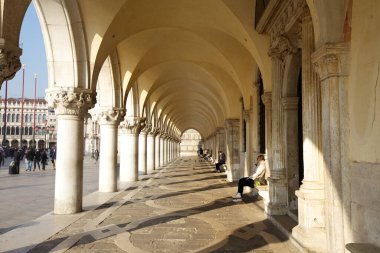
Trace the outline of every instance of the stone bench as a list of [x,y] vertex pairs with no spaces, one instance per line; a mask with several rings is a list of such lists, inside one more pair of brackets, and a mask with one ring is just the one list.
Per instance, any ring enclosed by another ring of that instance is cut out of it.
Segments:
[[372,244],[366,243],[348,243],[350,244],[346,244],[346,249],[350,251],[352,253],[379,253],[380,251],[380,247],[378,247]]

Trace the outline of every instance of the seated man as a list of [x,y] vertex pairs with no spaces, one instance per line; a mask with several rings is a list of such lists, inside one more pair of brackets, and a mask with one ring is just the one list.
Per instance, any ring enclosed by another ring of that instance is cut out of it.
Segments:
[[222,151],[218,151],[218,159],[216,165],[215,163],[216,171],[217,172],[221,172],[221,165],[225,164],[225,155]]
[[244,186],[248,186],[252,188],[254,188],[254,180],[256,179],[263,178],[265,175],[266,168],[264,156],[263,155],[259,155],[257,158],[256,170],[254,174],[253,175],[249,177],[245,177],[240,179],[238,185],[238,191],[234,197],[233,195],[233,200],[236,201],[241,201],[242,196],[243,192]]

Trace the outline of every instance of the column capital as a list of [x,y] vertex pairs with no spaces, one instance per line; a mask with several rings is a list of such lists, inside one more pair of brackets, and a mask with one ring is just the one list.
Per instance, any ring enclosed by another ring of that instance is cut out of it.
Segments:
[[349,48],[349,43],[327,43],[321,47],[312,54],[312,61],[314,65],[315,70],[318,74],[321,81],[331,77],[341,77],[348,76],[349,66],[348,62],[349,52],[350,46]]
[[125,110],[120,108],[112,108],[108,109],[100,109],[100,110],[97,115],[97,119],[99,124],[102,125],[118,125],[120,121],[125,114]]
[[225,122],[227,128],[233,126],[238,126],[240,122],[240,120],[238,119],[226,119]]
[[22,54],[22,50],[20,48],[16,47],[15,46],[15,50],[9,49],[11,48],[6,48],[5,41],[4,39],[0,38],[0,88],[4,80],[9,80],[13,78],[18,70],[21,68],[20,55]]
[[243,113],[243,118],[244,120],[249,122],[250,118],[251,110],[244,110]]
[[284,110],[297,110],[298,108],[299,98],[297,97],[283,97],[281,100]]
[[59,87],[46,90],[46,96],[45,98],[48,104],[48,107],[55,109],[55,115],[68,115],[84,117],[87,114],[88,110],[94,106],[96,102],[96,93],[88,89]]
[[271,107],[272,101],[272,92],[265,92],[261,97],[263,104],[267,107]]
[[160,130],[159,128],[155,127],[151,127],[149,133],[148,131],[148,135],[153,136],[157,136],[159,134]]
[[151,130],[152,126],[152,124],[148,123],[141,129],[140,134],[143,134],[147,135]]
[[216,129],[216,133],[219,134],[223,134],[225,130],[225,128],[223,127],[217,127]]
[[126,116],[128,117],[124,117],[124,120],[120,122],[119,128],[123,133],[132,134],[139,134],[142,128],[143,129],[145,126],[145,117],[140,117]]
[[298,49],[297,47],[293,45],[293,44],[285,34],[277,36],[271,43],[271,46],[268,55],[272,58],[278,59],[282,61],[285,56],[290,54],[294,54],[297,53]]

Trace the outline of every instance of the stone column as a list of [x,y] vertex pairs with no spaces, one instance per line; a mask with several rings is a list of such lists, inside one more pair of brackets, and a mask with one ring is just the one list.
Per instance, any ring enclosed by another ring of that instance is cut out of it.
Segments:
[[350,220],[344,220],[350,215],[345,215],[351,208],[349,200],[344,208],[343,206],[345,201],[343,187],[345,187],[344,183],[349,185],[349,180],[343,181],[342,175],[348,177],[350,173],[347,156],[348,138],[348,112],[347,93],[349,45],[345,43],[327,44],[316,51],[312,56],[313,63],[320,78],[321,88],[322,118],[322,147],[324,163],[325,197],[327,245],[329,252],[345,252],[345,232],[344,227],[347,226],[347,231],[350,225]]
[[299,97],[282,97],[283,114],[284,118],[283,122],[284,132],[285,163],[288,194],[287,205],[289,209],[295,210],[296,199],[295,192],[299,187],[299,161],[298,138],[298,109]]
[[164,156],[165,152],[164,147],[164,141],[165,135],[163,132],[160,136],[160,160],[159,165],[162,166],[165,164],[164,161]]
[[161,162],[160,158],[161,156],[161,139],[159,129],[158,132],[155,138],[155,169],[157,169],[162,165]]
[[135,117],[125,117],[123,121],[120,124],[119,129],[121,132],[121,137],[120,164],[120,169],[119,182],[129,182],[138,180],[138,139],[140,130],[145,126],[145,118]]
[[100,140],[99,171],[99,192],[113,192],[117,191],[117,129],[120,119],[124,115],[124,111],[120,109],[110,109],[101,111],[98,116],[98,121],[100,126],[101,142]]
[[282,95],[284,68],[284,59],[289,53],[294,53],[298,50],[292,47],[291,43],[286,36],[281,35],[272,42],[270,53],[269,54],[272,58],[272,62],[273,66],[272,71],[273,75],[272,82],[273,80],[272,101],[273,105],[272,118],[272,149],[273,165],[270,177],[268,178],[269,184],[269,202],[266,206],[266,212],[270,215],[283,215],[287,213],[287,187],[285,165],[285,152],[283,140],[283,120]]
[[223,127],[219,127],[218,129],[217,127],[217,132],[218,146],[218,150],[220,150],[224,152],[226,152],[225,141],[225,129]]
[[252,153],[251,144],[251,129],[250,118],[251,112],[250,110],[247,110],[243,111],[243,119],[246,123],[246,143],[245,158],[243,167],[244,169],[243,174],[242,176],[246,177],[250,176],[252,171],[251,171],[253,166],[251,154]]
[[227,119],[226,122],[226,144],[227,144],[226,148],[226,153],[227,175],[227,180],[231,182],[239,180],[240,176],[240,157],[239,134],[239,126],[240,120],[238,119]]
[[87,112],[95,103],[95,95],[89,90],[74,88],[55,88],[47,90],[46,97],[49,107],[54,107],[57,118],[58,131],[57,129],[57,151],[56,162],[55,191],[54,214],[72,214],[82,211],[83,181],[83,161],[84,117]]
[[293,229],[292,234],[304,247],[320,252],[326,252],[325,206],[322,147],[322,139],[321,94],[320,83],[317,74],[313,71],[312,60],[312,54],[314,51],[314,34],[311,16],[303,17],[302,24],[302,98],[303,140],[304,179],[300,188],[296,193],[298,200],[298,218],[299,224]]
[[147,132],[151,131],[150,130],[151,125],[149,124],[147,124],[140,132],[139,136],[138,153],[138,167],[139,175],[147,175]]
[[265,134],[266,162],[267,168],[266,173],[266,177],[270,177],[270,172],[273,165],[272,152],[272,93],[270,92],[266,92],[262,95],[262,99],[264,106],[265,104]]
[[148,132],[147,139],[147,171],[148,173],[153,171],[155,168],[155,158],[156,160],[155,153],[155,142],[156,138],[157,130],[153,128],[152,130]]

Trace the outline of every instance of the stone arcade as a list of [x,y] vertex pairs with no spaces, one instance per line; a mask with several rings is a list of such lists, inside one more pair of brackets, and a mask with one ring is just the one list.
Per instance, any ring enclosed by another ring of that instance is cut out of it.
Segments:
[[[380,246],[380,183],[380,102],[380,32],[380,0],[204,0],[200,1],[176,0],[149,1],[103,0],[32,0],[37,10],[45,41],[49,79],[46,100],[55,109],[58,124],[57,141],[58,147],[54,212],[58,214],[72,214],[82,211],[84,123],[99,127],[100,173],[99,192],[116,192],[118,182],[138,181],[140,176],[149,173],[179,157],[181,136],[187,129],[195,129],[201,134],[203,147],[211,149],[215,158],[219,149],[225,151],[227,158],[227,179],[232,182],[250,173],[256,156],[264,152],[270,169],[268,202],[264,206],[268,216],[287,215],[299,222],[290,235],[293,242],[303,249],[320,252],[345,252],[347,243],[368,243]],[[0,81],[11,79],[20,68],[20,56],[22,51],[18,46],[21,23],[30,0],[0,0]],[[120,172],[116,172],[118,156],[120,160]]]

